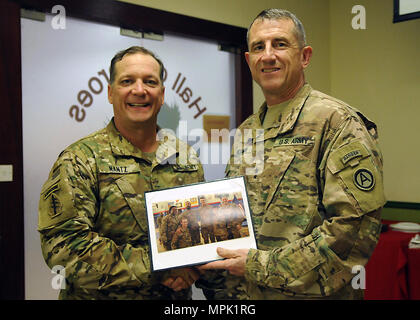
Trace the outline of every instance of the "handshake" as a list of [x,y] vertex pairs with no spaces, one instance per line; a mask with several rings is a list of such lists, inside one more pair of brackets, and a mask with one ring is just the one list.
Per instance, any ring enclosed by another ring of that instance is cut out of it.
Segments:
[[164,276],[161,283],[167,287],[175,291],[179,291],[191,287],[194,282],[199,279],[200,273],[197,268],[191,267],[182,268],[172,269]]
[[228,270],[230,274],[238,276],[244,276],[245,272],[245,265],[249,249],[242,249],[232,250],[218,247],[217,250],[218,255],[225,259],[223,260],[215,261],[196,267],[189,267],[176,269],[172,269],[163,277],[162,284],[176,291],[189,288],[200,276],[205,270],[214,269],[221,269]]

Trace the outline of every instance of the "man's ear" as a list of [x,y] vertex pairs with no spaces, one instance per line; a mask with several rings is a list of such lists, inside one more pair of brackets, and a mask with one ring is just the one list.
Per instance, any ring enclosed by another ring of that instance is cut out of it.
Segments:
[[113,104],[112,99],[112,88],[110,84],[108,84],[108,100],[110,104]]
[[163,106],[165,99],[164,94],[165,96],[165,87],[163,86],[161,87],[162,93],[159,99],[160,100],[159,104],[160,104],[157,111],[157,113],[158,115],[160,111],[162,106]]
[[302,60],[302,66],[304,69],[309,65],[313,50],[311,46],[305,46],[302,50],[302,57],[301,62]]
[[249,52],[245,52],[245,58],[248,65],[249,67]]
[[162,103],[161,103],[163,106],[165,99],[165,88],[163,85],[162,90]]

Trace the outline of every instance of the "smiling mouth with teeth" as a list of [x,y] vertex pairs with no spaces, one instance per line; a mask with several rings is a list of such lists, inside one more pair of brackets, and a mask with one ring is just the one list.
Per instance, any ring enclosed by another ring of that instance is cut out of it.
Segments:
[[150,105],[147,103],[139,104],[141,103],[128,103],[129,106],[134,107],[146,107]]
[[280,70],[280,68],[263,68],[262,71],[264,73],[269,73],[274,72]]

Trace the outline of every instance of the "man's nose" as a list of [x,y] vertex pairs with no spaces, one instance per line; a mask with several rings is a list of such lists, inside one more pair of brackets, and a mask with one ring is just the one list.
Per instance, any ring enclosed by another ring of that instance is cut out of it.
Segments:
[[138,95],[144,95],[146,92],[143,82],[140,80],[138,80],[133,84],[132,93]]
[[262,59],[265,60],[271,60],[275,59],[274,51],[271,45],[272,44],[266,44],[266,45],[263,52]]

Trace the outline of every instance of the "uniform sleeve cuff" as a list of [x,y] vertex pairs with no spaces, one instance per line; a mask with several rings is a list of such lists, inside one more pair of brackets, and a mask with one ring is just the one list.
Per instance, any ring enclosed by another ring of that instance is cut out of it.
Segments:
[[248,281],[260,284],[264,284],[265,279],[267,278],[266,267],[268,265],[268,261],[270,253],[269,251],[266,251],[254,249],[250,249],[247,258],[245,268],[245,277]]

